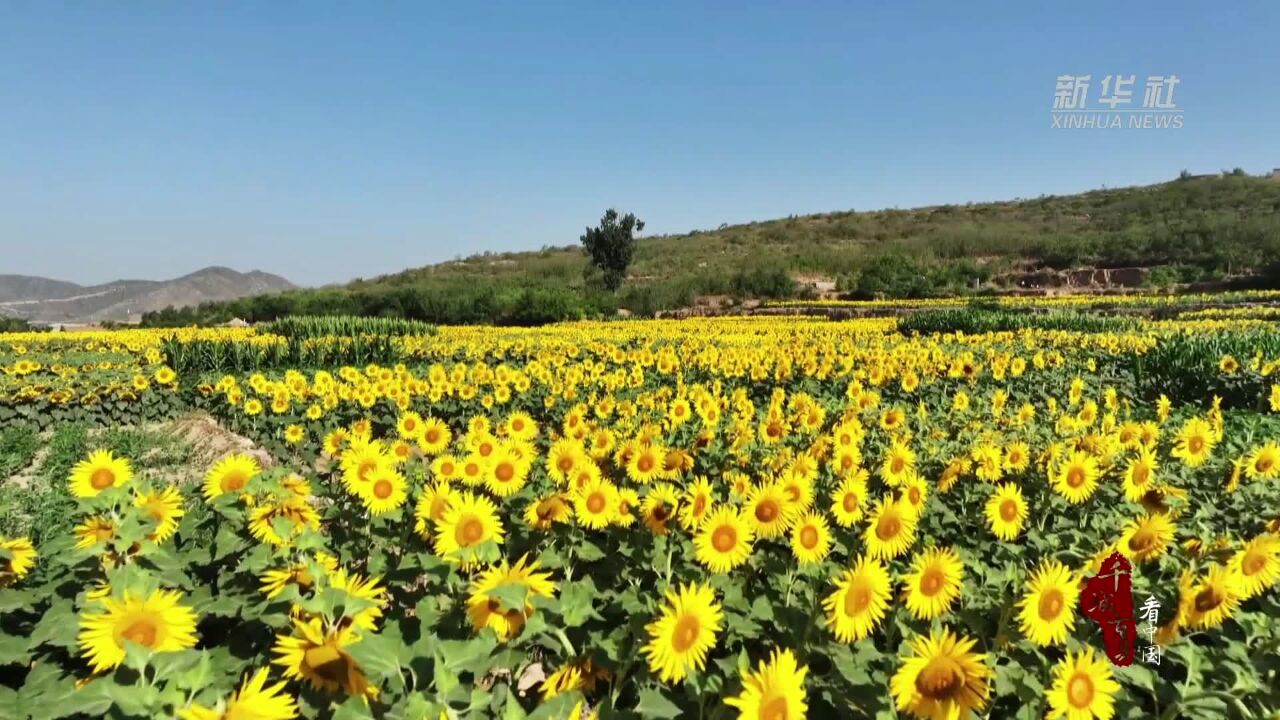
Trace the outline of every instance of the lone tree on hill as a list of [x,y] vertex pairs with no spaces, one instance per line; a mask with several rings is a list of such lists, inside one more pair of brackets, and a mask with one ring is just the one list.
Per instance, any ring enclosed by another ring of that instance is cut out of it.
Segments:
[[580,240],[586,251],[590,256],[594,265],[602,271],[604,284],[610,290],[617,290],[625,279],[626,271],[632,260],[635,242],[634,233],[644,230],[644,222],[630,213],[620,217],[617,210],[610,208],[604,214],[598,227],[586,229]]

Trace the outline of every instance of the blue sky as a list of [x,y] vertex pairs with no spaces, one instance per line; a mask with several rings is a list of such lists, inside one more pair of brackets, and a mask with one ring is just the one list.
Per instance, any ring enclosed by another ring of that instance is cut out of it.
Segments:
[[[610,205],[639,213],[651,232],[674,232],[799,213],[1025,197],[1166,180],[1185,168],[1199,173],[1240,166],[1253,173],[1280,166],[1279,2],[1255,2],[1071,3],[612,3],[9,3],[0,7],[0,273],[42,274],[88,284],[123,277],[166,278],[212,264],[277,272],[301,284],[322,284],[427,264],[475,252],[569,244]],[[1186,111],[1182,130],[1053,130],[1049,120],[1057,74],[1086,75],[1137,74],[1136,98],[1148,74],[1178,74],[1175,102]]]

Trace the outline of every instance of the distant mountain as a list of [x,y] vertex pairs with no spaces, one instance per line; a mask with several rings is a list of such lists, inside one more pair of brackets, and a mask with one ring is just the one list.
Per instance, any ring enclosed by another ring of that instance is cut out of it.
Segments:
[[228,268],[213,266],[167,281],[121,280],[94,286],[83,286],[68,282],[38,277],[15,275],[0,275],[0,316],[16,317],[37,323],[87,323],[107,321],[125,322],[138,321],[143,313],[170,307],[183,307],[210,301],[222,301],[291,289],[296,287],[283,277],[259,271],[242,273]]

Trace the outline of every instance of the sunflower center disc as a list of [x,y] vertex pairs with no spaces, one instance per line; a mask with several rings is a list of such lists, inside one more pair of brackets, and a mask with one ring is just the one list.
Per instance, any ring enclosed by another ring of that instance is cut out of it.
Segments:
[[1077,674],[1071,680],[1068,686],[1067,693],[1069,701],[1074,707],[1083,709],[1089,707],[1093,699],[1094,693],[1093,682],[1087,675],[1081,674]]
[[718,528],[713,532],[712,539],[712,544],[715,549],[722,553],[728,552],[736,545],[737,539],[737,532],[731,527],[723,526]]
[[142,619],[134,622],[121,633],[122,638],[133,642],[139,645],[150,648],[156,644],[157,628],[150,620]]
[[939,700],[951,698],[965,683],[965,672],[954,659],[947,657],[938,657],[931,660],[920,672],[915,683],[917,691],[929,698]]
[[673,634],[673,648],[682,653],[686,652],[693,647],[700,633],[700,624],[697,618],[692,616],[684,616],[678,623]]
[[90,483],[93,488],[97,490],[103,490],[112,485],[115,479],[114,474],[111,470],[104,468],[99,468],[93,472],[90,479]]
[[1062,610],[1065,604],[1065,600],[1061,591],[1055,588],[1044,593],[1041,598],[1038,605],[1039,616],[1044,620],[1052,620],[1058,617]]

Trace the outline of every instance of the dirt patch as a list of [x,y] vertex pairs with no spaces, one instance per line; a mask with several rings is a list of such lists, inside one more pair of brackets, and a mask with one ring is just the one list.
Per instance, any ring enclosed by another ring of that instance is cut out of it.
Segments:
[[157,429],[166,433],[171,433],[190,446],[192,452],[190,466],[202,473],[223,457],[232,453],[242,453],[254,457],[262,467],[270,467],[275,462],[267,451],[259,447],[251,440],[223,428],[210,415],[203,413],[195,413],[161,425]]

